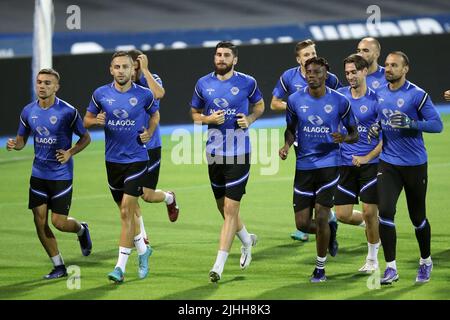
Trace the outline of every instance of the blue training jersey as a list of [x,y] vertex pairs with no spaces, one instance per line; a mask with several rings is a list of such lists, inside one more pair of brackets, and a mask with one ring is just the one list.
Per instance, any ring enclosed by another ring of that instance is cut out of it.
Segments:
[[[382,131],[383,146],[380,159],[393,165],[410,166],[414,166],[424,164],[428,160],[423,138],[422,131],[435,132],[442,130],[442,122],[438,113],[427,93],[422,89],[407,80],[402,87],[394,91],[390,89],[388,85],[384,86],[377,91],[379,104],[378,111],[378,118],[381,123]],[[410,118],[417,121],[418,125],[418,130],[414,129],[405,129],[393,128],[390,124],[389,119],[390,115],[397,112],[404,113]]]
[[[273,90],[272,95],[280,99],[287,95],[290,95],[308,86],[308,84],[305,78],[301,73],[301,66],[287,69],[283,74],[282,74]],[[328,87],[335,90],[342,86],[335,74],[327,72],[328,77],[327,78],[325,84]]]
[[76,108],[75,108],[68,103],[56,97],[53,105],[46,109],[40,107],[38,101],[33,102],[25,106],[20,116],[18,135],[23,136],[32,135],[34,142],[34,149],[35,155],[31,175],[37,178],[49,180],[73,180],[73,161],[72,156],[67,163],[61,164],[56,158],[56,150],[60,149],[67,150],[71,148],[72,144],[72,138],[73,132],[81,138],[86,132],[82,120]]
[[237,121],[238,119],[237,114],[242,113],[249,116],[249,104],[254,104],[258,102],[262,99],[262,95],[254,78],[246,74],[235,71],[229,79],[222,81],[218,79],[214,72],[207,75],[201,78],[197,81],[191,103],[192,108],[203,110],[203,114],[208,115],[222,109],[225,113],[225,122],[220,125],[208,125],[208,139],[206,145],[206,153],[213,155],[223,155],[230,156],[246,154],[251,152],[250,142],[248,128],[244,129],[239,128]]
[[319,98],[312,97],[309,93],[308,86],[288,97],[287,105],[286,120],[288,126],[295,124],[298,132],[298,149],[296,167],[299,170],[309,170],[328,167],[338,166],[341,164],[339,144],[334,142],[331,133],[338,132],[341,121],[347,127],[357,125],[351,109],[350,103],[346,97],[338,92],[327,87],[325,95]]
[[368,87],[375,91],[382,87],[388,83],[385,77],[385,68],[381,66],[378,66],[377,70],[374,72],[366,76],[366,82]]
[[[352,111],[357,121],[357,127],[359,134],[359,140],[355,143],[351,144],[343,143],[341,145],[341,151],[342,165],[348,166],[352,166],[352,155],[359,156],[365,156],[375,148],[379,142],[378,139],[371,139],[370,145],[368,142],[368,133],[371,125],[376,122],[378,114],[378,102],[377,97],[374,91],[369,88],[368,87],[365,95],[356,99],[351,95],[351,86],[341,88],[337,91],[341,93],[350,101]],[[378,163],[378,156],[369,162],[367,163]]]
[[131,88],[125,92],[121,92],[116,89],[113,82],[98,88],[94,92],[87,110],[95,115],[101,112],[106,112],[106,122],[104,127],[106,144],[105,147],[105,160],[109,162],[120,163],[128,163],[144,161],[148,161],[148,156],[146,147],[142,143],[138,135],[143,132],[143,128],[148,128],[148,116],[151,112],[154,100],[151,90],[132,83]]
[[[146,148],[148,149],[152,149],[156,148],[161,147],[161,141],[160,128],[159,123],[156,127],[154,132],[151,138],[146,144]],[[160,109],[160,101],[159,99],[155,99],[152,107],[151,108],[150,116]],[[135,83],[139,85],[144,87],[149,88],[149,86],[146,80],[144,75],[142,74],[139,80],[135,81]],[[152,74],[152,75],[156,82],[162,86],[162,81],[160,77],[156,74]],[[147,121],[149,120],[148,118]]]

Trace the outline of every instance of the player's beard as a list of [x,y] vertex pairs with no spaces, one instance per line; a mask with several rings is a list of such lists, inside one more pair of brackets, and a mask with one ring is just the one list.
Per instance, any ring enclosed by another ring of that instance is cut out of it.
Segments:
[[388,77],[387,74],[385,77],[388,82],[390,83],[394,83],[398,82],[401,78],[402,77],[396,77],[395,79],[393,75],[392,75]]
[[224,63],[227,66],[225,67],[219,68],[217,64],[215,66],[215,73],[222,76],[228,73],[228,72],[232,70],[233,66],[233,64],[230,64],[228,65]]
[[117,76],[115,79],[115,80],[118,84],[122,86],[129,82],[130,81],[130,77],[124,76],[123,79],[120,80]]
[[356,89],[358,89],[360,86],[360,82],[358,80],[354,80],[354,81],[349,83],[351,87],[351,88]]
[[369,67],[372,66],[373,62],[374,64],[375,58],[373,56],[365,60],[368,62]]

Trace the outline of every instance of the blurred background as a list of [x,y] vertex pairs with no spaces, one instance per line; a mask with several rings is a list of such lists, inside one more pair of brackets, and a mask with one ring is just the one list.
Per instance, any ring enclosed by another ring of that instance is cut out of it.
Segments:
[[[429,16],[450,13],[450,2],[445,0],[375,0],[346,0],[337,2],[333,0],[244,0],[129,0],[125,2],[120,0],[53,0],[55,16],[55,32],[67,32],[66,23],[66,11],[69,6],[76,5],[80,7],[82,12],[82,28],[79,32],[143,32],[167,30],[172,31],[181,31],[189,29],[208,30],[219,28],[266,27],[277,25],[300,25],[308,23],[329,22],[340,20],[363,20],[367,19],[366,10],[370,5],[377,5],[381,8],[382,19],[410,16]],[[0,16],[2,23],[2,33],[29,33],[33,31],[33,25],[34,1],[16,0],[3,0],[0,4]]]
[[3,0],[0,4],[0,67],[3,72],[0,82],[0,136],[16,133],[18,117],[23,107],[33,99],[33,59],[35,68],[49,63],[62,74],[61,87],[58,95],[78,108],[83,116],[93,90],[112,80],[108,70],[111,53],[116,50],[141,49],[149,56],[150,71],[160,75],[167,93],[161,104],[161,124],[173,124],[190,123],[189,104],[196,80],[212,70],[213,48],[219,40],[233,40],[240,48],[237,70],[254,76],[263,92],[267,111],[264,117],[281,116],[269,111],[272,90],[283,71],[296,65],[294,50],[295,43],[307,38],[315,40],[318,54],[328,59],[335,74],[339,77],[342,84],[347,85],[343,72],[342,59],[355,51],[359,39],[369,35],[378,38],[383,48],[379,62],[382,66],[388,52],[400,49],[410,56],[411,66],[408,78],[429,92],[434,102],[439,105],[442,112],[447,112],[442,95],[449,87],[447,59],[450,49],[450,0],[417,0],[399,1],[347,0],[338,2],[330,0],[245,0],[129,0],[125,2],[117,0],[53,0],[53,11],[40,11],[42,4],[51,0],[19,1]]

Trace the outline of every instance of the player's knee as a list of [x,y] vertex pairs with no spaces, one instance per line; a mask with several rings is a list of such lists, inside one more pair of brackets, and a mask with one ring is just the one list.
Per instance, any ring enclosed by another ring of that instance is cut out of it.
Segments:
[[45,228],[46,224],[46,217],[42,217],[38,215],[35,214],[34,216],[34,220],[35,226],[41,230],[43,230]]
[[223,215],[224,219],[228,219],[235,218],[238,216],[238,211],[232,210],[227,210],[225,207]]
[[299,230],[305,233],[307,233],[309,228],[309,223],[305,221],[296,221],[296,226],[297,230]]
[[316,223],[323,224],[327,224],[330,213],[330,208],[325,207],[321,205],[317,204],[315,210],[315,217]]
[[66,217],[58,215],[52,215],[52,223],[55,228],[61,231],[63,231],[65,226],[66,221]]
[[237,205],[233,203],[225,202],[224,206],[223,207],[224,217],[234,217],[238,215],[239,211],[239,205]]
[[396,210],[395,205],[389,204],[380,203],[378,206],[379,215],[381,218],[393,220],[394,214],[395,216]]
[[299,215],[297,215],[295,220],[296,224],[297,231],[298,230],[299,230],[306,233],[309,228],[310,223],[310,219],[306,217]]
[[121,207],[120,212],[120,216],[121,220],[127,220],[128,214],[128,208]]
[[364,205],[363,207],[362,216],[365,221],[376,219],[377,219],[378,211],[376,206],[373,207],[371,206]]
[[414,226],[416,229],[419,228],[421,229],[422,228],[426,225],[428,224],[428,220],[423,216],[419,216],[415,217],[411,217],[411,221]]
[[129,220],[133,217],[133,213],[130,208],[126,205],[122,205],[120,209],[120,216],[121,220],[125,221]]
[[42,227],[46,225],[48,216],[46,211],[44,212],[40,210],[37,208],[33,208],[32,211],[34,219],[35,225],[39,227]]
[[328,217],[326,216],[322,216],[316,215],[315,220],[316,225],[318,229],[324,228],[328,228]]
[[338,220],[338,221],[345,223],[350,223],[352,216],[352,210],[344,210],[340,208],[336,207],[335,213]]
[[156,198],[156,194],[154,190],[148,189],[147,188],[141,197],[145,202],[151,203],[155,202]]

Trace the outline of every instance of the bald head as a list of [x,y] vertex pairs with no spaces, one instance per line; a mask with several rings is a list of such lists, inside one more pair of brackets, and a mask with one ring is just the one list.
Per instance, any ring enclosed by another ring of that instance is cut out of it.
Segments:
[[365,41],[363,42],[367,42],[375,46],[379,53],[381,52],[381,46],[379,42],[376,38],[372,37],[366,37],[360,40],[362,41],[359,42]]
[[378,40],[372,37],[367,37],[362,39],[361,39],[357,47],[357,54],[363,57],[369,64],[373,69],[377,64],[378,66],[378,62],[377,62],[381,52],[381,46]]

